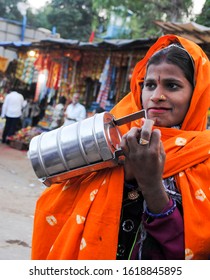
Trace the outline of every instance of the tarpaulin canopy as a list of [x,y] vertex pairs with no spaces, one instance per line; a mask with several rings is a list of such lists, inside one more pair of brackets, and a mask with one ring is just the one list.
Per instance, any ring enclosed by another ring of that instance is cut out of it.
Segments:
[[70,49],[92,49],[99,50],[103,49],[112,50],[135,49],[141,48],[142,49],[146,49],[150,47],[157,39],[157,38],[138,39],[130,40],[124,39],[120,39],[102,40],[104,41],[89,43],[91,42],[84,42],[76,40],[56,38],[47,38],[45,39],[41,39],[40,41],[28,42],[14,42],[8,41],[10,42],[4,42],[0,41],[0,46],[11,49],[17,49],[34,48],[45,49],[49,47],[51,49]]
[[32,43],[31,42],[19,41],[0,41],[0,46],[5,47],[17,48],[22,47],[27,47],[31,46]]
[[194,22],[185,23],[169,22],[158,21],[154,21],[154,23],[163,29],[164,34],[170,34],[168,33],[174,34],[185,37],[186,38],[198,44],[203,44],[210,43],[210,27],[205,27],[207,26],[200,25]]
[[[27,42],[23,41],[17,42],[0,42],[0,46],[7,48],[16,50],[19,49],[30,49],[34,48],[48,50],[68,49],[95,50],[109,50],[115,51],[122,50],[139,50],[145,50],[149,48],[159,37],[152,37],[154,38],[126,39],[106,39],[101,41],[95,42],[85,42],[77,40],[70,39],[56,38],[50,38],[42,39],[38,41]],[[178,35],[191,40],[200,45],[209,56],[210,54],[210,27],[203,26],[198,24],[194,22],[183,23],[173,22],[166,22],[155,20],[154,23],[161,28],[164,34],[173,34]]]

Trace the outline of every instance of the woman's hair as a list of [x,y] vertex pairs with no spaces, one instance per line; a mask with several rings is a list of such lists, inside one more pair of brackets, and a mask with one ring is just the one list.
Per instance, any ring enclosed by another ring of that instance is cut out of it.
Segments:
[[180,45],[176,44],[172,44],[155,53],[149,60],[147,64],[147,69],[152,64],[158,65],[163,62],[176,65],[183,71],[184,75],[188,81],[189,81],[193,88],[195,87],[194,74],[194,63],[192,58],[188,52]]

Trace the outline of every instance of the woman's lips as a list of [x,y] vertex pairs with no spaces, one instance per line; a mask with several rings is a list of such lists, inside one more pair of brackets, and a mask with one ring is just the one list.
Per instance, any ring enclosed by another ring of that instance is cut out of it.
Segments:
[[169,111],[171,109],[167,108],[157,108],[153,107],[155,108],[150,108],[146,111],[149,113],[155,114],[153,113],[158,114],[163,114]]

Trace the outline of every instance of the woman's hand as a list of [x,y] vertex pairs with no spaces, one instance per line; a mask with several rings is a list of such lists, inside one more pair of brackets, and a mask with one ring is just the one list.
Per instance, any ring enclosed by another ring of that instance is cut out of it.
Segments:
[[[131,130],[122,137],[121,146],[125,156],[125,179],[127,180],[135,178],[138,184],[139,188],[143,195],[147,203],[148,208],[155,213],[159,212],[165,207],[169,200],[167,195],[162,184],[162,176],[164,168],[165,158],[165,153],[163,145],[161,141],[161,135],[160,130],[156,129],[152,130],[151,120],[145,120],[145,123],[142,128],[133,127]],[[143,144],[139,144],[139,142],[143,142]]]

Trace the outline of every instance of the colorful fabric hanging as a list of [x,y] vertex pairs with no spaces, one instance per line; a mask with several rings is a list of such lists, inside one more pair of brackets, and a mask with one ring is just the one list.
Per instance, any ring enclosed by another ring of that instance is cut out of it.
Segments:
[[108,99],[113,100],[115,95],[116,87],[115,88],[116,83],[117,69],[116,65],[115,67],[114,65],[111,70],[111,79],[110,86],[110,90],[109,94]]
[[50,88],[58,89],[58,84],[60,76],[61,66],[62,65],[56,62],[52,62],[51,65],[48,78],[47,83],[47,87]]
[[47,83],[48,75],[48,71],[49,70],[45,69],[41,71],[39,71],[37,83],[35,95],[35,101],[41,100],[40,101],[45,97],[45,96],[47,92],[46,81]]
[[34,63],[35,68],[39,71],[46,69],[50,70],[48,69],[50,69],[51,60],[49,56],[44,54],[39,54],[39,55],[35,62]]
[[35,95],[35,101],[42,100],[45,96],[47,93],[47,89],[46,84],[48,79],[50,66],[51,64],[51,58],[47,55],[43,54],[39,54],[39,55],[35,62],[34,61],[35,70],[34,77],[37,81],[37,83]]
[[8,59],[2,56],[0,56],[0,70],[1,72],[5,72],[7,68],[9,61]]
[[99,81],[100,81],[101,84],[99,92],[97,99],[97,102],[101,105],[99,106],[105,109],[108,97],[109,89],[110,89],[111,79],[111,72],[110,57],[108,57],[105,63],[104,68]]
[[23,73],[24,67],[24,59],[23,57],[19,57],[17,62],[17,66],[15,76],[15,78],[20,79],[21,79]]
[[34,61],[35,63],[36,59],[35,57],[28,57],[24,62],[24,66],[21,78],[20,79],[25,83],[30,85],[32,83],[33,79],[33,77],[35,70]]

